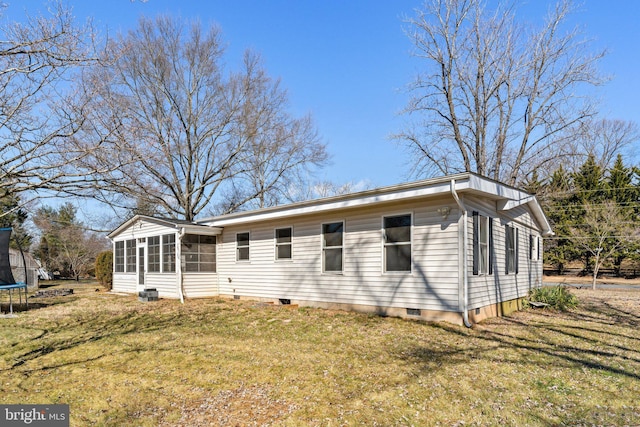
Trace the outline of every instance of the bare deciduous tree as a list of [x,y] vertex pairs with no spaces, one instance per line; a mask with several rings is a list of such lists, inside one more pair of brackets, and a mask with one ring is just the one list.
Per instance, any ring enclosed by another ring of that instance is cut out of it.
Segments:
[[[71,95],[66,90],[74,69],[91,61],[93,48],[92,39],[93,32],[90,26],[76,26],[71,11],[60,3],[54,3],[49,11],[50,16],[28,16],[25,22],[4,22],[0,28],[0,197],[46,188],[57,192],[86,182],[86,177],[63,168],[65,161],[61,159],[62,141],[76,132],[81,124],[83,117],[61,107]],[[83,156],[83,152],[72,151],[67,153],[67,159],[76,159]],[[25,204],[31,200],[27,197],[21,197]]]
[[33,220],[41,235],[41,241],[35,253],[50,271],[56,270],[77,280],[88,273],[94,266],[96,257],[100,252],[108,249],[109,245],[105,238],[93,232],[87,231],[83,224],[76,218],[77,208],[70,203],[65,203],[57,209],[45,206],[38,209],[35,214]]
[[636,122],[620,120],[598,119],[600,120],[590,120],[583,123],[577,131],[576,152],[581,156],[576,158],[578,162],[573,170],[578,170],[579,165],[581,165],[589,155],[593,155],[600,167],[604,170],[612,167],[618,155],[633,147],[636,142],[640,139],[640,131]]
[[577,29],[566,32],[562,29],[573,7],[569,1],[562,1],[549,13],[543,26],[536,30],[517,23],[514,9],[501,4],[493,13],[485,8],[483,0],[428,0],[414,18],[408,19],[407,33],[415,48],[414,56],[424,60],[425,71],[417,76],[410,86],[412,98],[405,110],[411,120],[406,129],[394,137],[411,152],[415,175],[471,171],[513,184],[556,157],[573,154],[562,152],[566,145],[563,140],[572,136],[566,131],[595,113],[588,99],[577,94],[580,86],[602,84],[595,66],[604,53],[589,54],[589,42],[583,39]]
[[[73,151],[100,145],[80,166],[90,174],[103,182],[96,197],[113,205],[131,207],[140,199],[159,206],[166,215],[192,220],[210,206],[232,180],[238,190],[232,209],[258,197],[263,205],[268,194],[297,167],[309,163],[321,163],[326,155],[309,120],[291,118],[286,112],[287,98],[279,83],[268,77],[257,55],[247,52],[240,71],[226,73],[223,67],[223,44],[218,28],[212,27],[204,32],[199,24],[189,25],[168,17],[160,17],[155,20],[141,19],[138,28],[112,42],[107,51],[113,55],[85,75],[83,82],[84,97],[91,100],[87,114],[89,118],[82,132],[74,141]],[[240,177],[255,179],[247,186],[240,182]],[[304,147],[296,153],[296,146]]]
[[621,248],[629,244],[633,239],[637,240],[637,233],[630,225],[630,218],[624,215],[619,205],[612,201],[606,201],[599,205],[590,203],[585,203],[585,213],[582,223],[570,229],[570,238],[575,245],[583,249],[592,256],[593,268],[592,287],[595,291],[597,276],[602,264]]

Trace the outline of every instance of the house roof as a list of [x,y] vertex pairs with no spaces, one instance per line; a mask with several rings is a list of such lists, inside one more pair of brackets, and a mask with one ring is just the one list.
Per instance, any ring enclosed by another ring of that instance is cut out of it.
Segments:
[[460,195],[471,194],[491,199],[496,201],[498,210],[506,211],[522,205],[527,204],[543,235],[554,235],[551,227],[542,209],[535,196],[516,188],[473,173],[459,174],[390,186],[343,195],[265,208],[256,210],[233,213],[199,220],[195,223],[218,227],[222,227],[256,221],[275,219],[363,206],[367,205],[414,199],[420,197],[452,194],[453,190]]
[[190,221],[155,217],[143,215],[135,215],[135,216],[126,221],[106,236],[112,239],[133,225],[139,222],[146,222],[160,225],[177,230],[182,230],[187,233],[213,235],[217,235],[221,233],[222,229],[214,226],[199,224]]

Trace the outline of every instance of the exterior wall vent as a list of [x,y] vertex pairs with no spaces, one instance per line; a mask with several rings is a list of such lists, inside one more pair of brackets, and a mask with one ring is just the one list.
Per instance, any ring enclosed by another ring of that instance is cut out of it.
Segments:
[[280,304],[283,305],[289,305],[291,304],[291,300],[289,299],[279,299]]
[[407,315],[414,316],[421,316],[421,310],[419,309],[411,308],[407,308],[406,311]]
[[476,308],[475,310],[475,314],[478,315],[480,314],[480,308]]
[[234,300],[239,300],[240,298],[240,296],[238,295],[234,295]]

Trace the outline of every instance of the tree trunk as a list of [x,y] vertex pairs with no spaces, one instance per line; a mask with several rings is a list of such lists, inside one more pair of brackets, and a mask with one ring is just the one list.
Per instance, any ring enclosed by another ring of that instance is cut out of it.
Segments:
[[597,275],[599,270],[599,264],[600,256],[598,255],[595,257],[593,269],[593,274],[592,289],[595,290],[596,290]]

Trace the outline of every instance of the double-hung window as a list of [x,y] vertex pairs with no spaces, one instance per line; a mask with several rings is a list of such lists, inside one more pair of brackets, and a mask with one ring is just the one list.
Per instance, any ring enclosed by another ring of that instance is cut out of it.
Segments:
[[126,242],[122,241],[115,242],[114,265],[114,272],[124,272],[125,262],[125,243]]
[[480,215],[474,211],[473,216],[473,275],[493,274],[492,261],[493,239],[492,218]]
[[322,266],[322,271],[325,272],[338,273],[343,271],[343,244],[344,222],[336,222],[332,223],[322,224],[322,249],[323,253]]
[[249,232],[245,232],[241,233],[236,233],[236,261],[248,261],[250,258],[250,236]]
[[506,225],[505,228],[505,241],[506,263],[506,273],[508,274],[512,273],[517,274],[518,272],[518,229],[512,226]]
[[530,251],[530,260],[535,261],[539,260],[540,258],[540,254],[539,237],[532,235],[530,235],[530,243],[529,247]]
[[126,241],[126,263],[125,268],[126,266],[126,272],[136,272],[136,239],[131,239]]
[[160,236],[152,236],[147,239],[147,272],[160,272],[160,248],[161,250],[160,241]]
[[286,228],[280,228],[275,230],[276,260],[288,260],[292,259],[292,227]]
[[162,271],[165,273],[175,273],[176,269],[176,255],[175,238],[175,234],[167,234],[162,236]]
[[384,272],[411,272],[411,228],[412,218],[410,214],[405,215],[391,216],[383,218],[384,237]]

